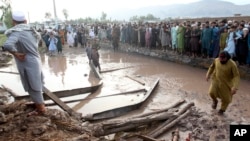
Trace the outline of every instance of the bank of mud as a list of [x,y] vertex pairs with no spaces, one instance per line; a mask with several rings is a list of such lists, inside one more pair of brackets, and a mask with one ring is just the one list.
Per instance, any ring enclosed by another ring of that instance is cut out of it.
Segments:
[[[165,52],[164,52],[161,50],[157,49],[151,50],[147,48],[143,47],[134,47],[130,45],[126,44],[120,44],[119,51],[132,53],[139,54],[156,58],[172,62],[191,66],[204,69],[208,69],[214,59],[212,58],[203,58],[199,57],[193,58],[186,55],[181,55],[176,53],[172,50],[170,49]],[[241,78],[246,80],[250,80],[250,67],[246,66],[238,66]],[[112,49],[112,46],[110,42],[100,42],[100,46],[105,49]]]

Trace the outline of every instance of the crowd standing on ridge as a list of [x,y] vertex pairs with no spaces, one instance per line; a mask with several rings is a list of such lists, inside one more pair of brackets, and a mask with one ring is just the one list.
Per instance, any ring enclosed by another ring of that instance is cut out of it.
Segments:
[[51,40],[49,41],[51,33],[58,39],[57,48],[58,52],[62,53],[62,46],[66,44],[70,47],[76,47],[80,44],[81,47],[86,47],[88,40],[99,39],[100,42],[105,41],[110,41],[115,52],[119,48],[119,44],[126,44],[134,47],[147,48],[153,50],[161,50],[165,52],[172,50],[181,55],[187,55],[193,58],[197,57],[210,58],[214,58],[218,57],[219,53],[223,51],[228,51],[231,57],[234,61],[238,61],[238,65],[250,65],[250,36],[248,36],[250,28],[250,22],[243,21],[232,21],[224,19],[217,21],[207,21],[203,23],[194,21],[174,22],[148,22],[130,23],[132,22],[111,24],[105,23],[99,23],[90,25],[86,24],[73,25],[69,24],[64,26],[59,27],[59,30],[51,29],[41,29],[43,39],[50,52],[50,48]]

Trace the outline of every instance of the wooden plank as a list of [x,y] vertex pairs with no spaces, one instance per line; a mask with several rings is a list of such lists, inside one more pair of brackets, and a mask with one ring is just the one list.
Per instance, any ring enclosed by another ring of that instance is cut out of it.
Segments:
[[102,78],[99,72],[95,66],[94,67],[93,61],[89,61],[91,62],[89,64],[96,77],[101,80]]
[[142,82],[136,79],[134,79],[134,78],[127,75],[125,76],[132,80],[137,82],[143,85],[145,85],[145,82]]
[[[108,97],[122,95],[134,94],[140,92],[147,91],[144,89],[145,88],[141,89],[129,91],[119,93],[107,95],[97,97],[89,98],[75,99],[76,100],[62,101],[65,103],[69,103],[76,102],[84,100],[88,100],[100,98]],[[53,103],[46,103],[47,106],[52,106],[55,104]]]
[[14,72],[4,71],[0,71],[0,73],[6,73],[19,75],[19,73],[18,72]]
[[82,117],[83,120],[89,120],[89,121],[93,120],[97,120],[111,118],[117,117],[125,114],[131,111],[138,109],[150,96],[156,88],[158,86],[159,82],[159,77],[152,86],[147,92],[144,96],[144,98],[139,102],[134,104],[128,105],[121,107],[116,108],[104,111],[97,113],[88,114],[88,115]]
[[[53,92],[58,98],[73,96],[81,94],[90,93],[91,93],[97,90],[103,83],[101,80],[97,85],[93,86],[86,87],[82,88],[79,88],[68,90],[57,91]],[[24,95],[22,96],[15,96],[15,100],[27,99],[31,97],[28,95]],[[48,96],[44,95],[44,99],[46,100],[51,99]]]
[[107,70],[103,70],[99,73],[105,73],[119,70],[124,69],[131,68],[135,66],[131,66],[127,67],[115,68]]
[[79,116],[79,114],[81,114],[76,112],[67,105],[60,100],[56,95],[51,92],[44,86],[43,89],[44,93],[49,97],[52,99],[50,100],[52,100],[60,107],[68,113],[70,114],[68,115],[75,116]]

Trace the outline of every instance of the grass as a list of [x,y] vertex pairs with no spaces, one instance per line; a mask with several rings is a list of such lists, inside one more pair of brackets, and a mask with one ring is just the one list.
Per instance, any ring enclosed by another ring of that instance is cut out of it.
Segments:
[[4,34],[0,34],[0,46],[3,46],[4,43],[7,39],[6,35]]

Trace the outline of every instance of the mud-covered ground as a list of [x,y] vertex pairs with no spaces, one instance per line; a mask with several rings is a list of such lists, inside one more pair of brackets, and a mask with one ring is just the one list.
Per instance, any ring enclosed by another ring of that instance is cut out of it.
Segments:
[[[66,113],[60,110],[56,109],[47,109],[46,115],[36,116],[26,116],[30,111],[34,110],[32,105],[26,105],[26,101],[19,101],[9,104],[2,101],[10,99],[9,97],[1,96],[0,115],[0,134],[1,140],[16,141],[26,141],[30,140],[35,141],[87,141],[120,140],[130,140],[132,141],[136,139],[130,137],[136,134],[148,135],[146,134],[164,122],[158,122],[154,124],[150,124],[146,127],[138,128],[132,131],[124,132],[120,132],[112,137],[108,136],[104,138],[104,137],[93,137],[94,128],[89,128],[96,124],[94,123],[90,124],[89,122],[83,122],[83,121],[70,116]],[[229,126],[234,120],[228,120],[221,116],[212,116],[200,111],[193,106],[191,114],[182,120],[178,123],[169,131],[170,133],[161,136],[160,139],[166,141],[171,140],[171,132],[179,128],[179,133],[180,141],[188,138],[190,133],[191,141],[225,141],[229,140]],[[1,90],[1,95],[6,94],[7,93]]]

